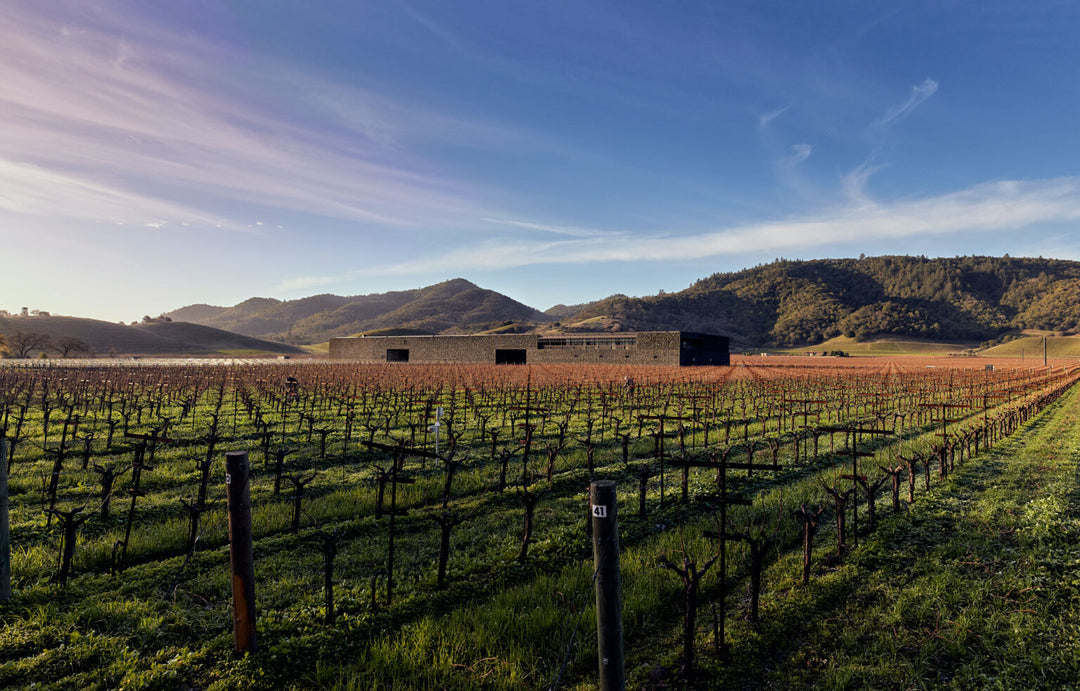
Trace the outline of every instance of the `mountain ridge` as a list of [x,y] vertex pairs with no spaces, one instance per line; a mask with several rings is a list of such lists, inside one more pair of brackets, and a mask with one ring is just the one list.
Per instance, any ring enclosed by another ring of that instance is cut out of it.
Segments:
[[456,278],[422,288],[346,297],[327,294],[287,301],[264,298],[251,298],[231,307],[192,305],[165,313],[170,318],[183,319],[253,337],[299,344],[323,342],[333,337],[391,328],[430,333],[470,333],[485,330],[509,322],[525,322],[535,326],[554,321],[542,312],[494,291],[482,288],[464,279]]
[[738,271],[717,273],[698,280],[684,290],[642,297],[619,295],[576,305],[557,305],[543,312],[460,278],[412,290],[345,297],[324,294],[290,301],[254,297],[230,308],[191,304],[167,315],[270,340],[310,343],[358,333],[403,329],[421,333],[472,333],[511,328],[517,330],[612,331],[683,330],[727,334],[737,346],[807,346],[841,335],[864,340],[876,335],[903,336],[929,340],[992,341],[1022,329],[1038,329],[1070,333],[1080,330],[1080,262],[1054,259],[971,256],[929,259],[925,256],[889,255],[876,257],[805,260],[781,259]]

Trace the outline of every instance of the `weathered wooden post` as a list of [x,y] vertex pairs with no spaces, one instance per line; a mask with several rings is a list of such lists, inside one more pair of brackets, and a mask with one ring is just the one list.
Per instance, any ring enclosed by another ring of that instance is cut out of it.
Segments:
[[0,436],[0,602],[7,601],[11,599],[11,587],[9,521],[8,494],[8,441]]
[[257,652],[253,551],[249,486],[249,466],[247,451],[226,452],[226,479],[229,521],[230,555],[232,578],[234,635],[234,648],[236,652]]
[[625,689],[623,639],[621,612],[622,604],[619,559],[616,484],[613,480],[598,480],[590,484],[594,562],[596,574],[595,585],[599,667],[599,687],[602,691]]

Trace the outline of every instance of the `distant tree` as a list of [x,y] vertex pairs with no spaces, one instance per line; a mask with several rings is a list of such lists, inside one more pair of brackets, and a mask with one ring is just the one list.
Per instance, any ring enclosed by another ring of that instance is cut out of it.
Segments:
[[8,343],[6,337],[2,334],[0,334],[0,356],[6,355],[9,351],[8,350]]
[[72,337],[64,337],[59,340],[56,345],[56,349],[61,355],[61,357],[66,358],[70,357],[77,353],[85,353],[89,351],[89,345],[84,341],[78,338]]
[[35,350],[44,351],[51,347],[49,335],[37,333],[20,331],[8,337],[8,351],[13,357],[20,358],[28,358],[31,352]]

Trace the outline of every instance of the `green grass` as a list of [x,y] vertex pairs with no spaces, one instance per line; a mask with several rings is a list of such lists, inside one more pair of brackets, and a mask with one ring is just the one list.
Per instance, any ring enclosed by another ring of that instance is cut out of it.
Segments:
[[789,585],[794,577],[778,563],[769,579],[782,584],[765,608],[765,623],[747,636],[752,645],[743,649],[736,638],[736,656],[746,656],[733,666],[713,665],[710,670],[718,687],[739,686],[758,680],[760,688],[795,689],[922,688],[1000,689],[1071,688],[1080,676],[1080,578],[1075,569],[1080,560],[1080,491],[1077,484],[1080,455],[1080,392],[1076,390],[1006,443],[960,467],[947,484],[920,498],[908,514],[888,519],[839,569],[818,576],[806,590]]
[[816,345],[782,351],[794,354],[813,352],[843,351],[853,356],[875,356],[879,357],[902,356],[940,356],[961,352],[975,344],[931,342],[933,341],[908,340],[897,338],[881,338],[858,343],[854,338],[839,336]]
[[[1025,336],[987,349],[980,352],[980,356],[1007,358],[1019,358],[1023,357],[1028,360],[1041,362],[1043,351],[1043,336]],[[1048,358],[1080,358],[1080,336],[1047,336],[1046,345]]]
[[[899,356],[942,356],[970,351],[978,345],[974,343],[946,343],[895,338],[880,338],[859,343],[853,338],[839,336],[816,345],[799,348],[765,351],[794,354],[813,352],[843,351],[852,356],[894,357]],[[1033,362],[1042,360],[1043,344],[1041,335],[1029,335],[976,352],[979,357],[1004,358],[1024,358]],[[1053,359],[1080,358],[1080,336],[1051,336],[1047,336],[1047,356]]]

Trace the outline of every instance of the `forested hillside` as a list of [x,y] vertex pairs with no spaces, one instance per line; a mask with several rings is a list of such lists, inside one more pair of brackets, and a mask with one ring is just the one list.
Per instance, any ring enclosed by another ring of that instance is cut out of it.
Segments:
[[618,295],[584,305],[556,305],[545,313],[460,278],[419,289],[349,297],[323,295],[288,301],[255,297],[232,307],[189,306],[167,314],[174,319],[195,322],[250,336],[294,343],[312,343],[359,333],[473,333],[492,329],[631,330],[689,330],[730,335],[736,347],[813,345],[841,334],[861,340],[881,335],[933,340],[984,342],[1023,328],[1068,333],[1080,331],[1080,262],[1035,258],[885,256],[804,261],[781,260],[736,272],[714,274],[681,291],[637,298]]
[[564,321],[573,323],[604,316],[612,328],[627,330],[681,329],[723,333],[744,344],[780,346],[814,344],[840,334],[862,339],[877,335],[897,335],[927,339],[985,341],[1017,329],[1041,329],[1069,333],[1080,330],[1080,263],[1065,260],[970,257],[928,259],[909,255],[804,261],[783,260],[733,273],[719,273],[698,281],[684,291],[641,298],[614,296],[591,305]]

